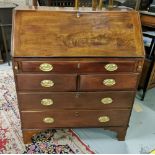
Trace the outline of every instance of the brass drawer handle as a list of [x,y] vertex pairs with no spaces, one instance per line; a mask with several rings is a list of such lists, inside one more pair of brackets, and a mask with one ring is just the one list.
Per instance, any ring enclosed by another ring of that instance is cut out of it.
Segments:
[[110,121],[110,118],[107,116],[100,116],[98,119],[99,122],[101,123],[105,123]]
[[105,98],[103,98],[101,99],[101,103],[106,104],[111,104],[113,101],[113,99],[109,97]]
[[48,87],[46,88],[50,87],[53,87],[54,86],[54,82],[51,80],[42,80],[41,83],[42,88],[43,87]]
[[54,118],[50,117],[45,117],[43,120],[44,123],[50,124],[54,123]]
[[47,63],[44,63],[40,65],[39,68],[41,71],[48,72],[52,70],[53,70],[53,66],[52,65]]
[[108,71],[112,72],[117,70],[118,68],[119,67],[115,64],[107,64],[106,66],[105,64],[105,69]]
[[112,86],[116,84],[116,81],[113,79],[105,79],[103,82],[104,85],[107,86]]
[[52,99],[42,99],[41,102],[42,105],[45,106],[49,106],[54,104]]

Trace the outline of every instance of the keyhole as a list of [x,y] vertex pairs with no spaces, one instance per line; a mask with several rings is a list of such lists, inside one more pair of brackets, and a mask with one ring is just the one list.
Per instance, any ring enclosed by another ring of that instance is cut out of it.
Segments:
[[79,116],[79,112],[75,112],[75,116],[78,117]]

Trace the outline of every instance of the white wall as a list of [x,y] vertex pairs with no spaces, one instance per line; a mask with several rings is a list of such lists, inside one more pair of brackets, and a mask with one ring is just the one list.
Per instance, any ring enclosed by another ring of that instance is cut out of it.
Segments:
[[32,4],[32,0],[0,0],[0,2],[10,2],[18,4],[19,6],[23,6],[30,5]]

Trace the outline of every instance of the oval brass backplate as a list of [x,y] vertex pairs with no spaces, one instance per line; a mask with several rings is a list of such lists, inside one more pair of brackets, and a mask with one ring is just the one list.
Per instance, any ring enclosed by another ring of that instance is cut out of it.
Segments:
[[103,82],[104,85],[107,86],[112,86],[116,84],[116,81],[113,79],[105,79]]
[[41,102],[41,104],[45,106],[49,106],[54,104],[52,99],[42,99]]
[[50,117],[45,117],[43,120],[43,122],[49,124],[54,123],[54,118]]
[[53,87],[54,86],[54,82],[51,80],[42,80],[41,82],[41,86],[44,87]]
[[102,98],[101,101],[101,103],[106,104],[111,104],[113,101],[113,99],[109,97],[105,97],[107,98]]
[[44,63],[40,65],[39,68],[41,71],[48,72],[52,70],[53,70],[53,66],[52,65],[47,63]]
[[107,116],[100,116],[98,119],[99,122],[104,123],[111,121],[109,120],[111,119]]
[[115,64],[107,64],[106,66],[105,64],[105,69],[108,71],[112,72],[117,70],[118,68],[119,67]]

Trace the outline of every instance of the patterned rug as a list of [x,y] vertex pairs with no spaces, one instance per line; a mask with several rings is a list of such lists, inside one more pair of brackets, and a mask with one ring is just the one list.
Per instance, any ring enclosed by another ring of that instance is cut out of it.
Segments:
[[51,129],[41,133],[33,137],[32,138],[32,143],[25,146],[23,143],[22,139],[22,135],[20,123],[20,119],[17,102],[15,90],[14,80],[12,71],[11,70],[6,72],[4,71],[0,71],[0,154],[6,154],[15,153],[13,154],[21,153],[19,154],[26,153],[32,154],[35,153],[45,153],[58,154],[62,153],[69,154],[69,153],[76,154],[91,154],[95,152],[91,151],[89,147],[81,141],[79,137],[70,129],[58,129],[60,130]]

